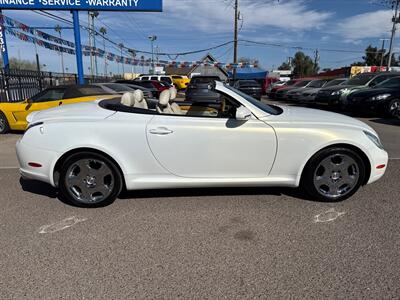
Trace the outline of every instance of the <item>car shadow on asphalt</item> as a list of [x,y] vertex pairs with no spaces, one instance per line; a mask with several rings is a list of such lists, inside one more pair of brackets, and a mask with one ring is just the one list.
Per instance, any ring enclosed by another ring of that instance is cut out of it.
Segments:
[[234,188],[196,188],[170,189],[148,190],[124,191],[119,198],[127,200],[132,199],[161,198],[193,197],[232,196],[249,196],[253,195],[276,196],[288,196],[308,201],[314,201],[302,189],[298,188],[260,187],[240,187]]
[[400,119],[380,118],[376,119],[374,119],[370,121],[376,123],[380,124],[396,126],[400,126]]
[[58,194],[57,189],[46,183],[34,180],[23,179],[22,176],[19,181],[23,191],[43,196],[51,198],[57,198]]
[[[119,199],[124,200],[146,199],[157,198],[169,198],[192,197],[234,196],[249,196],[254,195],[261,196],[287,196],[307,201],[317,202],[310,197],[301,188],[267,187],[239,187],[237,188],[202,188],[180,189],[166,189],[146,190],[124,191],[120,194]],[[21,176],[20,183],[23,191],[46,197],[48,198],[57,199],[65,204],[72,205],[60,196],[57,189],[46,183],[34,180],[23,179]]]

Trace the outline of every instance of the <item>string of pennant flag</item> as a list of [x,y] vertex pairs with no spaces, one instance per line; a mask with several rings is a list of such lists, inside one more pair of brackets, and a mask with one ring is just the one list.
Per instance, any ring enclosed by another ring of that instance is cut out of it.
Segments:
[[[75,55],[75,44],[67,40],[54,36],[33,28],[27,25],[1,14],[0,15],[0,23],[5,25],[5,32],[17,38],[22,41],[32,43],[50,50]],[[82,48],[82,54],[85,56],[93,55],[100,58],[105,58],[109,61],[137,66],[152,66],[151,58],[142,58],[138,59],[121,56],[101,49],[85,45]],[[156,66],[163,66],[183,68],[183,67],[208,66],[220,67],[228,69],[250,67],[258,67],[254,64],[242,63],[228,63],[199,61],[176,61],[158,60],[153,64]],[[15,27],[27,33],[24,33],[14,29]],[[28,33],[35,36],[31,36],[27,34]]]

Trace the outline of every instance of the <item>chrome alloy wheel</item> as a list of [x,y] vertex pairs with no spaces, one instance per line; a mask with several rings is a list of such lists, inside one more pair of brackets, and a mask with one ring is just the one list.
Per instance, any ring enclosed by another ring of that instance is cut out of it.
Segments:
[[389,108],[389,112],[391,116],[395,117],[400,118],[400,100],[394,100],[396,101],[392,101]]
[[6,128],[6,121],[3,116],[0,115],[0,132],[3,132]]
[[352,191],[357,184],[360,176],[360,173],[358,165],[352,157],[345,154],[334,154],[327,157],[320,162],[314,173],[314,186],[321,195],[333,199],[340,197],[347,194]]
[[87,204],[92,204],[100,202],[108,197],[112,193],[115,183],[115,179],[112,171],[105,162],[97,159],[81,159],[70,165],[66,172],[65,183],[66,188],[75,200]]

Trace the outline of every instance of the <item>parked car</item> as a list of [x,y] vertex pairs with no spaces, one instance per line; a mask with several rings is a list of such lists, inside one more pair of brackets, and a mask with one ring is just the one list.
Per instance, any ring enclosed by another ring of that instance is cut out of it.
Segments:
[[145,81],[152,80],[156,81],[165,82],[171,85],[171,86],[173,85],[173,81],[171,76],[165,75],[141,75],[134,80],[137,81]]
[[400,76],[400,73],[392,72],[384,72],[380,73],[363,73],[356,76],[348,80],[345,85],[341,85],[323,88],[317,93],[315,100],[317,104],[334,106],[335,105],[339,105],[343,106],[346,105],[346,97],[352,92],[358,90],[372,87],[389,78],[393,77]]
[[302,93],[307,90],[316,88],[320,88],[325,85],[328,81],[327,79],[316,79],[311,81],[306,85],[305,86],[290,90],[286,94],[285,100],[297,102],[300,95]]
[[275,99],[280,100],[286,100],[286,95],[289,91],[300,88],[305,87],[313,80],[311,79],[300,79],[293,85],[282,88],[277,91],[275,95]]
[[174,85],[178,91],[186,89],[190,82],[190,80],[187,76],[179,75],[172,75],[172,80]]
[[45,89],[41,92],[23,101],[17,102],[6,102],[0,103],[0,134],[4,134],[12,130],[25,130],[28,124],[26,119],[29,114],[35,111],[43,110],[58,106],[82,102],[93,101],[98,99],[114,97],[106,92],[100,87],[92,85],[63,85]]
[[276,95],[276,94],[279,90],[287,88],[292,86],[298,82],[300,80],[298,79],[293,79],[288,81],[287,81],[282,84],[281,82],[274,85],[272,89],[269,91],[267,91],[267,96],[271,99],[275,99]]
[[[152,92],[152,96],[156,98],[158,98],[161,89],[160,88],[157,88],[153,81],[137,80],[139,81],[131,80],[117,80],[116,83],[119,83],[131,85],[140,86],[149,90]],[[161,87],[159,86],[161,85],[157,84],[158,87]],[[162,88],[163,91],[165,89],[163,88]]]
[[234,84],[233,86],[237,89],[251,96],[256,99],[261,100],[262,92],[261,86],[257,81],[253,80],[237,80]]
[[347,79],[343,78],[338,78],[340,79],[334,79],[326,82],[322,87],[316,88],[312,88],[310,87],[303,90],[297,97],[297,102],[311,104],[313,104],[318,91],[324,88],[340,85],[342,85],[346,83]]
[[159,93],[158,91],[151,82],[143,81],[140,82],[132,80],[118,80],[114,82],[117,83],[123,84],[130,87],[134,89],[142,89],[142,91],[146,91],[144,90],[150,91],[151,95],[153,98],[157,98]]
[[266,93],[271,90],[274,84],[279,82],[279,78],[275,77],[268,77],[264,79],[262,83],[262,94],[264,95],[268,94]]
[[133,91],[138,89],[142,91],[144,95],[145,98],[152,98],[153,96],[151,91],[141,86],[129,84],[115,83],[95,83],[92,85],[95,85],[101,87],[105,92],[113,94],[122,94],[126,92],[133,92]]
[[[58,188],[61,198],[79,206],[95,207],[109,204],[115,200],[123,189],[129,190],[183,188],[250,186],[270,186],[303,187],[313,199],[323,201],[340,201],[350,197],[363,185],[374,182],[384,175],[388,161],[388,155],[379,140],[377,133],[368,125],[358,120],[343,115],[297,107],[271,106],[257,100],[221,82],[215,82],[213,89],[223,101],[214,115],[188,115],[178,107],[174,109],[171,104],[171,91],[164,91],[161,95],[156,110],[135,107],[139,100],[124,95],[118,103],[112,100],[71,105],[37,113],[30,120],[30,127],[16,145],[20,171],[23,177],[39,180]],[[215,108],[197,103],[197,109],[209,110]],[[85,146],[82,150],[82,140]]]
[[222,81],[218,76],[194,76],[187,87],[185,101],[199,102],[203,101],[208,102],[218,102],[220,98],[220,95],[211,90],[210,87],[216,81]]
[[374,111],[381,115],[400,119],[400,77],[393,77],[395,78],[388,79],[370,89],[365,89],[353,92],[347,96],[346,108],[351,111],[355,112],[370,111]]

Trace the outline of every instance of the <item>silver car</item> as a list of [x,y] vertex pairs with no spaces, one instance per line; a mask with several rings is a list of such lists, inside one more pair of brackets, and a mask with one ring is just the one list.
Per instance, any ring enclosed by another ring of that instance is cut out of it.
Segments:
[[296,100],[298,100],[295,102],[306,103],[314,103],[315,98],[319,90],[322,88],[333,86],[341,85],[346,83],[348,79],[344,78],[339,78],[341,79],[335,79],[328,81],[325,82],[325,84],[319,87],[310,87],[306,89],[303,90],[298,96]]

